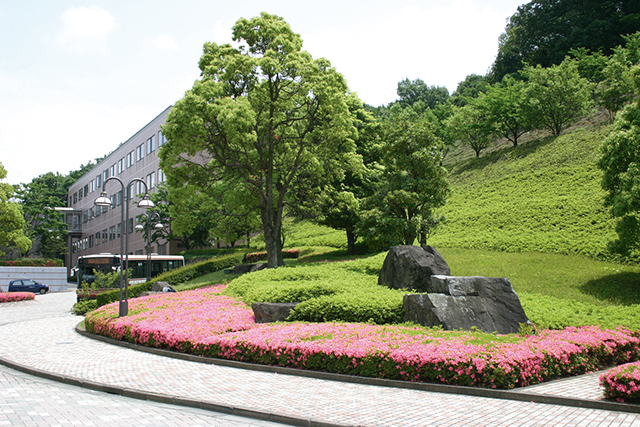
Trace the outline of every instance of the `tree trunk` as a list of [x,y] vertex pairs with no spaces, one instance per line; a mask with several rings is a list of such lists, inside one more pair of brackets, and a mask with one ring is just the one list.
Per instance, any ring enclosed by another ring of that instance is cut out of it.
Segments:
[[357,238],[357,237],[353,229],[354,228],[347,228],[346,230],[348,247],[347,252],[348,255],[355,255],[355,245]]

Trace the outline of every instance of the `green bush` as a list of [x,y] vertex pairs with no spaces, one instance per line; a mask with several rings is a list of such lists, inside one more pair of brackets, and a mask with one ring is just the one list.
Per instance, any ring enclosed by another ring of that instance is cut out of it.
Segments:
[[398,324],[403,322],[404,313],[402,293],[381,287],[374,292],[369,289],[359,289],[353,292],[346,292],[314,298],[301,303],[294,308],[287,320],[296,321],[319,322],[339,321],[346,322],[357,322],[381,324]]
[[78,302],[74,304],[71,310],[75,315],[84,315],[89,312],[96,310],[98,308],[98,304],[95,299],[93,300],[87,300]]
[[[166,282],[173,286],[189,281],[200,276],[241,264],[244,256],[244,252],[239,252],[201,262],[192,264],[160,274],[150,281],[135,285],[129,287],[129,298],[133,298],[137,297],[143,292],[150,291],[154,282]],[[98,294],[97,299],[98,305],[101,306],[119,300],[119,289]]]
[[225,291],[227,295],[241,298],[247,305],[257,302],[301,302],[292,313],[290,320],[301,320],[317,322],[328,321],[387,323],[401,323],[403,319],[402,297],[405,292],[386,288],[377,285],[378,274],[386,253],[368,258],[342,262],[323,262],[303,264],[295,267],[284,267],[276,269],[268,269],[246,274],[235,279],[230,283]]

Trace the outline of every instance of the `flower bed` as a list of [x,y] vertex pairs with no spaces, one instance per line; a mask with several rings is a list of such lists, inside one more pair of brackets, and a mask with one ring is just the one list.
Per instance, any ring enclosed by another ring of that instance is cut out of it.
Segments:
[[607,365],[623,363],[640,359],[640,340],[636,334],[624,329],[606,330],[595,327],[567,328],[559,331],[545,330],[534,336],[504,336],[475,333],[429,330],[425,328],[394,325],[377,325],[349,323],[307,323],[255,324],[251,309],[239,301],[218,294],[224,287],[218,287],[130,300],[130,316],[117,319],[117,306],[111,304],[89,314],[85,321],[88,331],[141,344],[212,357],[257,363],[362,376],[458,385],[507,389],[533,384],[564,376],[583,374]]
[[0,295],[0,303],[20,301],[27,300],[32,300],[35,298],[35,294],[30,292],[1,292]]
[[640,403],[640,362],[634,362],[615,367],[606,373],[600,376],[600,384],[604,389],[604,394],[606,398],[615,399],[620,402],[635,403]]

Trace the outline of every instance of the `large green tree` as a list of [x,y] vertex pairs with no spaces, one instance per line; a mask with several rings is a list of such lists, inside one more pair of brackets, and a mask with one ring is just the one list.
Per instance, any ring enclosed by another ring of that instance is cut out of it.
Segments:
[[161,150],[161,166],[168,176],[204,189],[218,180],[239,182],[250,189],[259,207],[269,267],[276,268],[281,258],[280,234],[285,207],[290,192],[306,184],[298,179],[303,175],[326,176],[327,181],[340,172],[343,159],[355,150],[352,138],[354,131],[346,100],[347,86],[343,77],[323,58],[314,60],[310,54],[302,50],[302,40],[281,17],[263,13],[258,17],[238,20],[233,28],[233,39],[240,47],[206,42],[199,64],[202,76],[172,109],[163,130],[169,141]]
[[[14,196],[14,187],[8,183],[0,182],[0,246],[10,247],[14,247],[25,253],[31,248],[31,241],[24,233],[26,223],[21,205],[11,200]],[[7,174],[6,170],[0,162],[0,180],[6,179]],[[0,250],[0,257],[6,254]]]
[[548,130],[554,135],[560,135],[563,130],[590,111],[593,106],[592,98],[593,84],[579,75],[577,64],[574,60],[568,59],[559,64],[546,68],[539,66],[525,68],[522,73],[527,78],[527,84],[524,91],[525,105],[525,112],[534,127]]
[[67,205],[68,177],[57,173],[48,172],[35,178],[28,184],[20,184],[16,194],[20,200],[27,223],[26,232],[28,236],[34,243],[30,250],[31,254],[42,256],[46,258],[63,258],[67,250],[64,237],[66,225],[62,214],[52,209]]
[[[612,250],[627,255],[640,250],[640,101],[625,107],[615,120],[615,129],[603,144],[599,166],[603,171],[602,187],[607,193],[605,197],[605,205],[610,207],[612,216],[618,219],[616,229],[619,239],[611,245]],[[637,90],[640,90],[640,66],[632,68],[632,78]]]
[[527,65],[548,67],[560,64],[571,50],[582,47],[595,52],[601,51],[608,56],[615,47],[623,43],[623,35],[634,33],[640,30],[640,3],[636,0],[535,0],[519,6],[516,13],[509,19],[505,31],[500,38],[499,50],[490,74],[494,81],[501,81],[505,75],[517,73]]
[[404,107],[408,106],[412,107],[418,102],[422,102],[426,108],[434,109],[439,105],[445,104],[449,98],[449,93],[447,87],[433,86],[429,86],[421,79],[410,80],[406,77],[397,85],[397,94],[399,98],[397,102]]
[[492,135],[497,132],[494,122],[489,119],[489,113],[485,110],[479,108],[471,103],[454,109],[454,114],[448,119],[446,123],[450,136],[453,140],[460,141],[474,150],[476,157],[480,157],[481,151],[489,147],[492,141]]
[[291,212],[302,219],[308,219],[322,225],[345,231],[347,239],[347,252],[351,255],[355,253],[355,244],[358,239],[357,226],[361,219],[364,200],[372,195],[381,175],[380,156],[381,152],[380,123],[371,112],[367,111],[361,100],[354,94],[350,94],[348,98],[349,108],[353,118],[353,122],[357,130],[356,147],[357,156],[353,156],[351,161],[343,175],[321,186],[322,190],[304,193],[297,192],[296,201]]
[[497,134],[508,139],[514,146],[518,146],[518,140],[522,135],[531,130],[532,126],[531,122],[525,110],[524,97],[525,84],[522,80],[517,80],[507,75],[501,83],[490,86],[487,92],[472,100],[473,106],[484,113],[485,119],[492,124]]
[[393,106],[389,119],[383,123],[382,136],[384,143],[381,161],[384,168],[381,181],[375,194],[366,201],[362,220],[360,224],[360,232],[368,243],[378,249],[383,249],[395,244],[412,245],[417,237],[421,245],[426,245],[427,238],[438,221],[436,209],[443,206],[449,193],[449,186],[446,176],[446,171],[441,165],[443,143],[435,134],[434,125],[411,108],[403,109],[398,106]]

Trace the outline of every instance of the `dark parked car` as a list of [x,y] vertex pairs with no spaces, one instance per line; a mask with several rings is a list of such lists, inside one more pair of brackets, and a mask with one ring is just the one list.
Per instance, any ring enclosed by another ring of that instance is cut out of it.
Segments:
[[30,292],[44,294],[49,291],[49,286],[36,282],[32,280],[17,280],[9,282],[8,292]]

